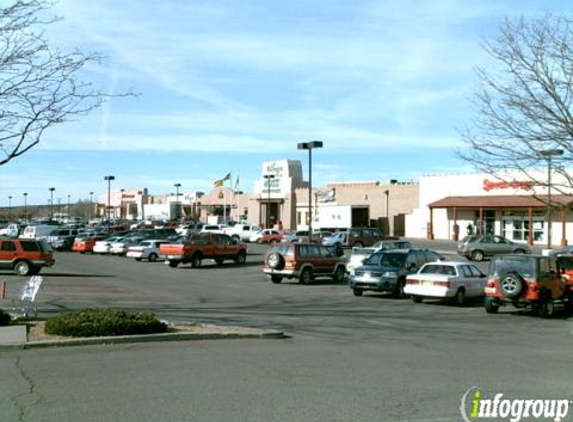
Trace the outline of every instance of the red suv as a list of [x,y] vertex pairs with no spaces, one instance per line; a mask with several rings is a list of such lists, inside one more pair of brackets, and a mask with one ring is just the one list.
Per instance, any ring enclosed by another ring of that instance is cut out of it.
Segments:
[[265,256],[263,272],[270,276],[272,283],[280,283],[285,276],[287,279],[297,278],[301,284],[309,284],[315,277],[330,277],[339,282],[343,282],[346,276],[345,266],[334,248],[318,244],[300,243],[280,243],[269,247]]
[[53,266],[55,262],[51,248],[46,242],[28,239],[0,238],[0,269],[9,269],[15,271],[17,275],[26,276],[32,274],[38,274],[42,267],[49,267]]
[[556,258],[534,255],[512,254],[508,255],[496,255],[491,261],[488,274],[488,279],[485,289],[486,298],[484,304],[487,313],[496,313],[501,305],[509,303],[518,308],[524,308],[529,307],[538,312],[541,317],[549,317],[553,314],[555,302],[562,303],[569,312],[571,308],[571,286],[562,275]]

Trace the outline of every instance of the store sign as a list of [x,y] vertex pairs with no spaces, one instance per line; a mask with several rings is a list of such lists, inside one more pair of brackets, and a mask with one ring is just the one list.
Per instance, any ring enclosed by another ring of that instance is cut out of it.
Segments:
[[495,189],[518,189],[529,190],[533,189],[533,183],[530,181],[516,181],[516,180],[508,182],[504,181],[491,181],[487,179],[483,179],[483,190],[488,191],[488,192]]
[[276,162],[273,162],[267,165],[266,166],[266,174],[274,174],[276,178],[283,177],[284,167]]

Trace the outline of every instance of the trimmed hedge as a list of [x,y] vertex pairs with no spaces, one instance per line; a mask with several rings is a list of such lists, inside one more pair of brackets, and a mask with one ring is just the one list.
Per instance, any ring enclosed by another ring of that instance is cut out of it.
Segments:
[[11,320],[11,316],[7,313],[0,309],[0,326],[7,326],[9,325]]
[[145,312],[130,314],[122,310],[106,309],[98,309],[92,308],[66,314],[54,318],[47,321],[45,327],[46,334],[80,337],[113,336],[140,334],[162,333],[168,331],[168,326],[156,319],[153,313]]

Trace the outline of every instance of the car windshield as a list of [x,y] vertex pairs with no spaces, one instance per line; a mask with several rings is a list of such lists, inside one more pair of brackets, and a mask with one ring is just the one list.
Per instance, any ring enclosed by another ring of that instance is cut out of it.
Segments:
[[420,274],[433,274],[446,275],[455,276],[456,272],[455,267],[450,265],[436,264],[430,264],[423,266],[421,270],[420,269]]
[[406,255],[402,253],[391,253],[386,252],[374,254],[364,261],[364,265],[369,265],[389,267],[403,267],[406,259]]
[[496,277],[509,272],[515,272],[519,274],[523,277],[533,277],[535,274],[535,260],[524,256],[510,256],[512,257],[505,256],[493,259],[490,265],[490,275]]

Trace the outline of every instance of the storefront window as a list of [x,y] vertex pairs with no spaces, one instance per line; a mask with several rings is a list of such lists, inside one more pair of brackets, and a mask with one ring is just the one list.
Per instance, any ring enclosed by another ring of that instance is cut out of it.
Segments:
[[525,211],[505,211],[502,216],[502,235],[512,241],[527,242],[531,234],[534,243],[543,242],[545,237],[544,230],[544,217],[538,213],[532,214],[533,230],[531,233],[529,214]]

